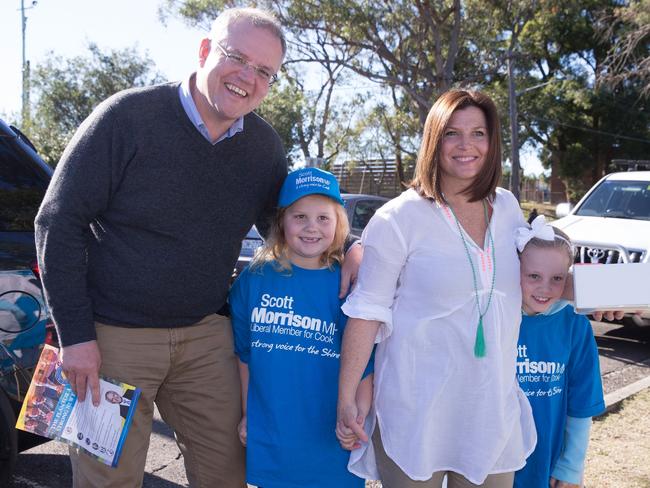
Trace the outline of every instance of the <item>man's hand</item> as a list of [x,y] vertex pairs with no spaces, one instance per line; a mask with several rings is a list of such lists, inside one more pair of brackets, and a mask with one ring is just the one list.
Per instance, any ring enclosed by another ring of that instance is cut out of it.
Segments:
[[248,416],[244,415],[239,423],[237,428],[240,441],[244,447],[247,445],[247,417]]
[[345,256],[341,272],[340,291],[339,298],[345,298],[350,290],[356,282],[363,254],[363,249],[361,245],[355,242],[348,250]]
[[600,310],[592,313],[593,319],[600,322],[604,318],[609,321],[615,320],[619,320],[623,318],[625,314],[623,311]]
[[63,371],[76,395],[81,403],[85,400],[87,388],[90,387],[91,391],[93,405],[98,406],[100,393],[99,382],[99,370],[101,363],[101,357],[96,340],[94,340],[61,348],[61,358]]

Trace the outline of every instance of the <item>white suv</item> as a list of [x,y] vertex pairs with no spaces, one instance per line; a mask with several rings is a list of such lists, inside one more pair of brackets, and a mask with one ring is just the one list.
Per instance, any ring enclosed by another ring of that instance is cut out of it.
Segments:
[[[568,214],[565,204],[558,205],[556,215],[561,218],[552,224],[567,233],[575,244],[576,250],[575,263],[599,263],[603,264],[635,262],[650,263],[650,171],[630,171],[608,174],[593,186]],[[635,318],[636,322],[650,325],[650,313],[644,315],[643,319]]]

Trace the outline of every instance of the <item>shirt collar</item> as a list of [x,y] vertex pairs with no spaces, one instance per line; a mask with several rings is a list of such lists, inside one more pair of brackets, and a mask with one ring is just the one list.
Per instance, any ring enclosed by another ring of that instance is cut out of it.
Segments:
[[190,85],[192,78],[196,75],[193,74],[184,79],[179,88],[179,95],[181,103],[187,115],[192,123],[205,138],[214,145],[225,139],[233,136],[244,129],[244,119],[242,116],[233,122],[233,123],[223,135],[213,142],[210,136],[206,126],[199,113],[191,94]]
[[[539,313],[531,315],[534,316],[538,316],[543,315],[547,316],[552,315],[558,312],[570,304],[570,302],[566,300],[560,299],[549,307],[546,311]],[[526,316],[527,314],[522,308],[522,314]]]

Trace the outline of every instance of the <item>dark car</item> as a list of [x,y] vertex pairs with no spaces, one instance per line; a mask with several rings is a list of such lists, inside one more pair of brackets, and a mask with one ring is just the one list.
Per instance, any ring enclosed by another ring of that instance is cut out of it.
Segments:
[[[366,225],[377,209],[390,199],[379,196],[360,194],[342,194],[350,225],[350,233],[356,239],[360,238],[362,232]],[[243,241],[238,260],[234,272],[233,277],[237,276],[245,266],[247,266],[258,248],[263,245],[264,241],[254,225],[249,231]]]
[[27,138],[19,131],[0,120],[0,486],[8,486],[17,453],[47,439],[15,429],[16,419],[29,384],[43,344],[48,342],[56,346],[56,336],[42,292],[37,265],[34,240],[34,219],[52,174],[52,169],[40,158]]
[[346,213],[347,211],[350,227],[350,234],[356,238],[360,238],[363,231],[369,221],[377,210],[386,203],[389,199],[381,196],[361,194],[351,194],[345,193],[341,195],[345,203]]
[[248,232],[242,243],[240,253],[234,272],[233,277],[236,277],[249,263],[258,248],[263,245],[264,241],[254,225]]

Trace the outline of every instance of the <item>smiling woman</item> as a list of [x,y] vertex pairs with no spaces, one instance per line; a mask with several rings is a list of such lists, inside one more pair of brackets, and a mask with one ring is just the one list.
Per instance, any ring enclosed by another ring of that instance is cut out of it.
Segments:
[[[369,442],[353,452],[349,468],[356,474],[372,479],[381,478],[384,488],[418,486],[440,488],[445,474],[450,488],[473,485],[497,488],[512,487],[514,471],[522,467],[536,440],[530,405],[517,386],[515,352],[521,312],[519,265],[514,239],[514,229],[525,224],[517,202],[510,192],[496,187],[501,175],[501,144],[498,114],[493,102],[483,93],[460,90],[445,92],[430,110],[425,125],[412,188],[379,209],[364,230],[364,255],[356,287],[342,308],[350,318],[344,338],[339,394],[337,432],[354,431],[360,440]],[[377,342],[374,404],[375,414],[363,427],[357,421],[358,410],[354,398],[374,342]]]
[[485,113],[477,107],[468,107],[462,110],[458,110],[452,114],[447,127],[444,132],[441,152],[440,165],[447,186],[451,185],[454,180],[459,180],[458,182],[465,185],[471,183],[483,166],[489,147],[489,138]]

